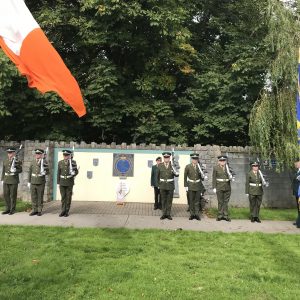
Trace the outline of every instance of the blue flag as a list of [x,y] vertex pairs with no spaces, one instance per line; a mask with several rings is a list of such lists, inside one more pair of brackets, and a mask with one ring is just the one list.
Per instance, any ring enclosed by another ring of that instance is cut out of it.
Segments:
[[300,94],[299,96],[300,90],[300,49],[299,47],[299,52],[298,69],[298,81],[297,98],[296,108],[297,114],[297,123],[298,139],[298,145],[300,145]]

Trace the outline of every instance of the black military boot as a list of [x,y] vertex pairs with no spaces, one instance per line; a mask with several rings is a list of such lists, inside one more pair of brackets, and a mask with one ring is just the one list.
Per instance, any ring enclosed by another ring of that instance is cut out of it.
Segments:
[[66,212],[64,216],[67,217],[69,216],[69,212]]
[[231,219],[228,217],[224,217],[223,219],[228,222],[231,222]]
[[193,220],[194,218],[195,217],[191,215],[189,218],[189,220]]
[[37,215],[38,216],[42,216],[42,212],[38,212]]
[[12,210],[9,212],[9,215],[13,215],[15,212],[16,211]]
[[251,222],[254,223],[256,221],[254,217],[251,217]]
[[62,211],[59,215],[59,217],[63,217],[65,214],[64,210],[63,213]]
[[4,212],[3,210],[2,215],[9,214],[11,212],[8,210],[5,211]]
[[38,214],[38,212],[34,211],[32,211],[29,215],[29,216],[33,216]]
[[261,223],[261,220],[257,217],[256,216],[256,221],[257,223]]
[[167,217],[167,219],[172,220],[172,218],[169,214]]
[[194,216],[195,219],[200,221],[201,220],[199,215]]
[[167,216],[163,215],[159,218],[162,220],[166,218],[166,217]]

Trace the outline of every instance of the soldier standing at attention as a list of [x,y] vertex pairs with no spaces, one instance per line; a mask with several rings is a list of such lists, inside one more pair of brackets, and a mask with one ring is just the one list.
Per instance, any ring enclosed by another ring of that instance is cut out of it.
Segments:
[[156,160],[156,165],[154,165],[152,166],[151,175],[151,185],[154,189],[154,198],[155,196],[154,210],[162,208],[160,196],[159,185],[157,178],[158,166],[162,161],[161,157],[157,157]]
[[6,150],[8,157],[3,163],[2,173],[1,180],[3,184],[3,191],[6,208],[7,209],[1,213],[5,214],[14,215],[16,208],[17,192],[19,181],[19,175],[22,171],[22,162],[18,158],[16,154],[16,148],[11,147]]
[[60,212],[59,217],[64,217],[62,216],[68,217],[71,204],[73,189],[74,182],[74,178],[78,173],[78,171],[76,161],[75,162],[72,158],[72,151],[68,150],[63,150],[63,155],[64,159],[58,162],[57,180],[57,184],[59,184],[61,197],[62,207],[61,214]]
[[174,182],[174,177],[178,177],[179,175],[172,165],[170,160],[171,154],[170,152],[163,152],[162,154],[164,162],[158,165],[157,179],[158,184],[159,183],[160,194],[162,206],[162,215],[160,219],[166,219],[172,220],[172,218],[170,214],[172,205],[174,191],[175,187]]
[[188,194],[190,215],[189,220],[194,220],[192,219],[200,220],[199,212],[200,210],[200,203],[201,193],[203,193],[205,189],[202,182],[203,179],[198,166],[199,160],[199,154],[195,153],[194,153],[190,155],[192,161],[190,164],[186,165],[184,175],[184,185]]
[[251,222],[256,222],[261,223],[259,216],[260,207],[262,202],[263,192],[263,181],[259,173],[259,163],[255,161],[251,163],[252,170],[247,174],[246,179],[245,192],[249,197],[250,208]]
[[296,220],[297,221],[292,224],[294,225],[298,228],[300,228],[300,192],[299,188],[300,184],[300,159],[297,159],[295,162],[295,171],[293,175],[292,182],[293,195],[295,196],[297,208],[297,212],[298,216]]
[[32,212],[28,215],[31,216],[37,215],[40,216],[42,215],[43,201],[45,186],[46,181],[46,177],[49,173],[49,169],[48,164],[46,160],[43,156],[44,156],[44,150],[40,149],[35,149],[35,158],[30,166],[28,178],[28,187],[30,188],[32,205]]
[[231,220],[228,215],[228,203],[230,199],[231,192],[230,175],[232,174],[228,174],[227,167],[226,169],[227,156],[223,155],[222,156],[218,156],[218,165],[213,168],[212,182],[213,190],[217,195],[218,205],[218,215],[216,220],[218,221],[225,220],[229,222],[231,221]]

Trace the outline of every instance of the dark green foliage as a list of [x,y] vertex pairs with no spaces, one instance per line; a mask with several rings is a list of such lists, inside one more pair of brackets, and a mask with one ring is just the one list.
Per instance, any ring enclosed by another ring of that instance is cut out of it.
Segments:
[[224,1],[212,0],[162,0],[87,0],[57,1],[47,0],[39,1],[27,0],[27,5],[80,84],[88,110],[87,116],[79,120],[71,110],[54,94],[41,95],[27,88],[25,79],[20,77],[10,62],[0,52],[0,122],[5,125],[0,127],[0,138],[11,139],[56,139],[107,142],[187,144],[201,143],[243,145],[248,143],[248,132],[249,114],[265,82],[265,75],[273,58],[265,39],[268,35],[268,24],[265,17],[267,6],[265,1],[253,0]]

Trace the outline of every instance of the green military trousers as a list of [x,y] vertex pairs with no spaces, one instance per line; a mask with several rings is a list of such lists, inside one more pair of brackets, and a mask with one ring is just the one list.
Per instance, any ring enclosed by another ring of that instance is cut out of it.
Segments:
[[192,216],[199,216],[200,206],[200,201],[201,191],[194,191],[188,190],[189,208],[191,217]]
[[173,196],[174,190],[168,190],[160,189],[160,193],[162,206],[162,211],[163,215],[168,216],[170,216],[173,199]]
[[17,192],[18,188],[18,184],[9,184],[3,183],[3,193],[6,207],[6,211],[15,212],[16,208]]
[[60,184],[60,190],[62,206],[62,212],[68,213],[70,209],[72,197],[73,185],[69,186],[61,186]]
[[228,203],[230,199],[231,192],[230,190],[228,191],[217,191],[218,208],[218,218],[226,218],[229,216],[228,207]]
[[260,208],[262,201],[262,195],[253,195],[249,194],[250,212],[251,217],[258,218],[259,216]]
[[31,193],[32,209],[33,212],[42,212],[43,204],[43,200],[45,185],[45,183],[41,184],[31,184],[30,189]]

